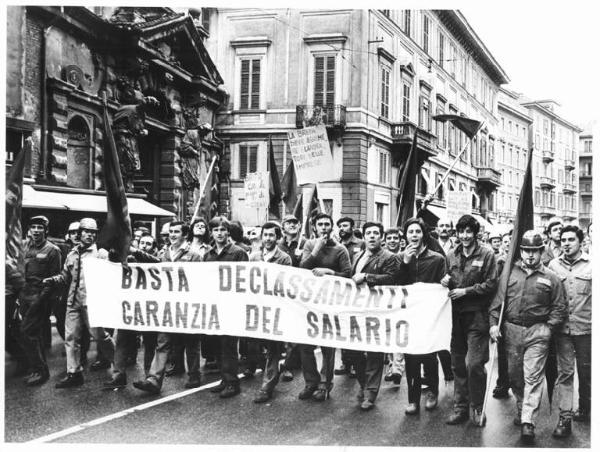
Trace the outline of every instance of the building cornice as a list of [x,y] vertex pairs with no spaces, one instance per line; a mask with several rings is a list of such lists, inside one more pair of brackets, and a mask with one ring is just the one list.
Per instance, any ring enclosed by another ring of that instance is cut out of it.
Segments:
[[499,110],[503,109],[522,120],[529,124],[533,123],[533,119],[526,114],[517,110],[514,107],[499,100],[498,101],[498,106]]
[[537,101],[533,101],[529,102],[525,102],[521,104],[523,106],[527,108],[531,108],[536,109],[542,113],[543,113],[571,128],[576,132],[579,133],[583,132],[583,129],[561,117],[557,114],[544,106]]

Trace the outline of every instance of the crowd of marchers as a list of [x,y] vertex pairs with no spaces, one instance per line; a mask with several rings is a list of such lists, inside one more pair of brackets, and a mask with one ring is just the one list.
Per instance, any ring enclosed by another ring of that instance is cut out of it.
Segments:
[[[516,261],[506,261],[512,234],[480,233],[480,225],[472,215],[463,215],[455,225],[443,218],[432,231],[420,218],[409,219],[401,228],[386,229],[378,222],[365,222],[359,230],[351,217],[335,220],[322,212],[312,218],[308,239],[303,237],[299,220],[288,214],[281,223],[271,221],[245,231],[240,223],[218,216],[209,221],[198,219],[189,224],[177,221],[166,224],[156,238],[143,225],[135,228],[128,261],[143,263],[173,262],[258,261],[305,268],[317,276],[333,275],[351,279],[358,285],[405,285],[417,282],[438,283],[447,288],[452,307],[451,349],[420,355],[341,350],[341,368],[334,369],[336,349],[321,346],[321,368],[317,366],[316,346],[227,336],[137,332],[90,327],[86,304],[86,288],[81,261],[91,258],[111,259],[111,253],[97,247],[98,226],[95,220],[87,217],[71,225],[60,248],[48,239],[49,221],[44,215],[29,218],[24,246],[25,276],[6,270],[6,347],[27,387],[44,384],[50,377],[45,353],[49,348],[49,319],[52,315],[65,346],[66,374],[55,385],[59,390],[83,385],[90,342],[96,342],[96,354],[89,371],[111,371],[103,389],[114,389],[127,387],[127,368],[135,362],[142,343],[145,378],[132,383],[137,390],[159,394],[166,377],[187,371],[186,389],[203,385],[202,372],[220,372],[221,381],[210,390],[225,399],[240,394],[240,369],[244,378],[252,378],[258,368],[262,368],[262,384],[253,401],[260,404],[273,399],[279,381],[291,381],[298,368],[305,384],[297,398],[325,403],[333,388],[335,375],[354,378],[360,383],[356,398],[361,410],[373,409],[383,380],[399,386],[404,375],[408,391],[407,416],[419,413],[423,398],[425,411],[437,409],[440,366],[445,380],[454,382],[453,409],[445,423],[453,425],[469,421],[483,426],[490,341],[498,347],[498,377],[492,397],[516,399],[514,424],[520,426],[522,440],[532,442],[545,380],[557,392],[558,418],[553,435],[561,439],[571,434],[572,420],[589,422],[591,405],[591,225],[585,234],[579,227],[551,220],[544,234],[529,230],[522,235]],[[506,289],[497,289],[504,265],[510,265]],[[574,392],[574,374],[578,377],[577,404]]]

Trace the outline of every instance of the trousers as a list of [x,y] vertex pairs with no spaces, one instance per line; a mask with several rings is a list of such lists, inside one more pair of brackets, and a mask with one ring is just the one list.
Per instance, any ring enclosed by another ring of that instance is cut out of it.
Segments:
[[[153,360],[147,378],[152,379],[161,387],[164,379],[166,366],[168,361],[169,354],[172,348],[171,334],[167,333],[159,332],[157,336],[157,344]],[[200,377],[200,336],[195,334],[184,334],[183,340],[185,345],[185,351],[188,370],[188,377]]]
[[48,366],[46,360],[44,349],[43,329],[49,314],[49,301],[43,300],[36,298],[24,299],[20,301],[21,329],[22,344],[28,361],[30,371],[43,373],[48,371]]
[[350,363],[354,365],[357,379],[361,388],[364,392],[365,397],[373,403],[376,399],[380,389],[383,372],[385,354],[382,352],[363,352],[351,350],[346,351]]
[[591,408],[591,351],[592,345],[591,334],[581,335],[576,335],[558,334],[555,339],[557,361],[558,367],[558,377],[556,383],[558,404],[561,415],[571,417],[573,410],[574,388],[574,378],[575,368],[577,369],[579,393],[578,402],[579,409],[589,413]]
[[437,358],[437,352],[427,354],[405,354],[406,368],[406,378],[408,389],[408,399],[409,403],[414,403],[420,405],[422,379],[421,376],[421,370],[423,367],[427,380],[428,388],[437,396],[439,393],[439,372]]
[[319,387],[331,390],[334,373],[335,353],[335,348],[325,347],[321,347],[322,357],[322,364],[320,373],[317,369],[316,359],[314,351],[317,346],[305,344],[299,344],[302,370],[306,387]]

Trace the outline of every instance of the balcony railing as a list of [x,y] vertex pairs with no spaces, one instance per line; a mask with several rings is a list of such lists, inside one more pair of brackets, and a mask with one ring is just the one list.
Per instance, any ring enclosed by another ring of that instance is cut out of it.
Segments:
[[478,183],[483,184],[490,186],[494,189],[501,185],[501,173],[495,169],[490,167],[477,167],[477,173]]
[[548,206],[540,206],[534,209],[538,211],[540,215],[545,216],[551,216],[555,215],[556,209]]
[[578,217],[577,211],[572,209],[565,209],[563,212],[563,218],[566,219],[570,220],[575,219]]
[[417,133],[417,143],[419,148],[426,151],[431,156],[437,155],[436,142],[436,137],[431,133],[419,127],[415,124],[408,121],[391,124],[391,136],[394,144],[401,145],[412,145],[414,134]]
[[345,129],[346,125],[346,107],[343,105],[318,106],[312,105],[296,105],[296,127],[300,128],[322,124],[329,128]]
[[547,163],[550,162],[554,161],[554,151],[549,150],[546,150],[542,151],[542,160]]
[[551,189],[555,187],[556,185],[555,181],[551,178],[546,176],[541,176],[540,179],[540,184],[541,188],[546,189]]
[[564,166],[566,170],[571,170],[575,169],[575,164],[574,160],[570,159],[566,159],[564,162]]
[[565,183],[564,185],[563,183],[563,192],[566,193],[576,193],[576,186],[573,184],[569,183]]

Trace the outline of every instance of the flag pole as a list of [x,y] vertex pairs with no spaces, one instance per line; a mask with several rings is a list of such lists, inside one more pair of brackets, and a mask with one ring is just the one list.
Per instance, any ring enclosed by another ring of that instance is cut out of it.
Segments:
[[[426,196],[420,209],[423,210],[431,201],[435,195],[437,191],[444,182],[459,160],[466,150],[472,140],[473,139],[469,139],[465,144],[462,149],[456,157],[441,179],[433,190]],[[475,137],[484,126],[485,122],[481,122],[477,130],[472,137]]]
[[218,156],[214,155],[212,159],[207,176],[199,193],[199,197],[192,218],[191,222],[195,221],[198,217],[199,212],[201,203],[205,195],[206,187],[208,183],[212,178],[212,172]]
[[[324,203],[320,195],[318,198],[318,199],[321,211],[324,213],[325,213],[325,208]],[[315,188],[320,194],[321,190],[319,187],[319,183],[315,183]]]

